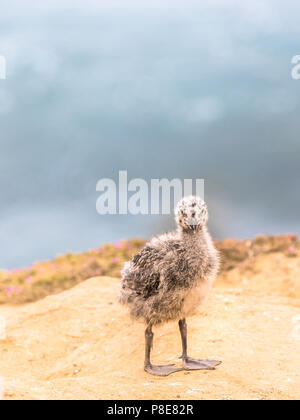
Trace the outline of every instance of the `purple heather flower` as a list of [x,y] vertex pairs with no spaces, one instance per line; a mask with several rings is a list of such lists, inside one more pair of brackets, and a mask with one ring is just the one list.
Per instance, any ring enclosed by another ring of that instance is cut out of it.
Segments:
[[9,295],[13,294],[14,290],[14,287],[12,286],[8,287],[5,289],[6,294]]

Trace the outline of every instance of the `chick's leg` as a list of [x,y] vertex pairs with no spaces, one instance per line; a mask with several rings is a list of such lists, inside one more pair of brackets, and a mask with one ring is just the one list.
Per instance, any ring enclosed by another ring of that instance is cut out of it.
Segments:
[[179,322],[179,327],[181,335],[182,343],[182,348],[183,352],[181,357],[183,361],[183,368],[186,370],[214,370],[217,365],[221,364],[221,361],[213,360],[209,360],[195,359],[187,356],[187,327],[186,320],[182,318]]
[[163,365],[159,366],[157,365],[153,365],[150,360],[151,348],[152,350],[153,342],[153,336],[152,327],[153,326],[149,325],[146,330],[145,333],[145,357],[144,370],[149,373],[153,375],[160,376],[167,376],[175,372],[183,370],[182,368],[177,368],[174,364],[168,365]]

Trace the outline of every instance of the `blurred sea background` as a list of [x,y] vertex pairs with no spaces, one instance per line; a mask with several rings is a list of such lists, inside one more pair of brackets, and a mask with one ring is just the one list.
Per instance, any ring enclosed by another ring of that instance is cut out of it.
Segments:
[[143,1],[49,0],[38,2],[31,0],[13,0],[2,4],[0,18],[0,54],[7,59],[7,80],[0,80],[0,238],[0,268],[7,269],[28,265],[37,260],[49,259],[66,251],[78,252],[123,238],[146,237],[174,228],[173,216],[99,216],[96,211],[96,182],[102,178],[118,179],[119,170],[127,170],[129,179],[142,178],[149,182],[154,178],[205,178],[205,197],[210,209],[210,228],[215,238],[235,237],[244,238],[259,234],[300,233],[300,140],[300,80],[291,79],[292,57],[300,53],[300,2],[288,0],[246,0],[242,2],[230,0]]

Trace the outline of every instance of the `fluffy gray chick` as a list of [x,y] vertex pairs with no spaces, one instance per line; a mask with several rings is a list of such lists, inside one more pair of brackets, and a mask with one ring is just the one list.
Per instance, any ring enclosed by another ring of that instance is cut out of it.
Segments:
[[[149,241],[140,252],[135,255],[131,261],[126,263],[122,272],[121,290],[119,296],[119,301],[128,307],[132,318],[136,320],[143,320],[147,326],[145,333],[145,362],[144,367],[147,372],[156,375],[165,376],[180,370],[214,369],[221,361],[194,359],[187,356],[187,327],[185,318],[194,314],[199,306],[206,298],[218,272],[219,264],[219,257],[207,228],[208,212],[206,204],[201,198],[192,196],[183,198],[176,207],[175,212],[177,227],[176,231],[158,236]],[[183,361],[183,368],[178,368],[173,365],[157,366],[153,365],[150,360],[150,354],[153,343],[152,326],[175,320],[179,321],[179,325],[182,341],[183,352],[181,357]]]

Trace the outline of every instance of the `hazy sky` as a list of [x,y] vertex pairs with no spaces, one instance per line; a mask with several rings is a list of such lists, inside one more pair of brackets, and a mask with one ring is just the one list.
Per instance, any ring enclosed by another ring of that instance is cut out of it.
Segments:
[[300,3],[296,1],[261,0],[257,1],[207,0],[198,1],[66,0],[22,1],[11,0],[1,5],[0,26],[0,54],[7,59],[7,80],[0,80],[0,234],[1,240],[0,269],[28,265],[37,260],[51,258],[60,252],[86,250],[108,241],[135,236],[145,237],[173,227],[172,219],[164,216],[99,216],[96,212],[96,183],[101,178],[117,178],[118,170],[128,170],[128,178],[205,178],[206,197],[211,213],[210,225],[216,237],[236,236],[241,238],[263,233],[300,232],[299,214],[300,158],[300,81],[291,78],[292,57],[300,54]]

